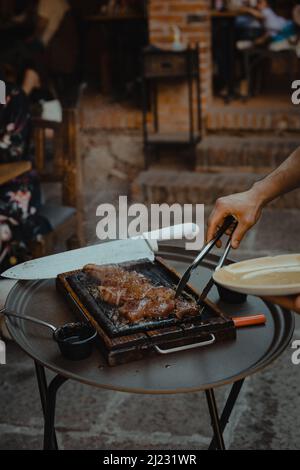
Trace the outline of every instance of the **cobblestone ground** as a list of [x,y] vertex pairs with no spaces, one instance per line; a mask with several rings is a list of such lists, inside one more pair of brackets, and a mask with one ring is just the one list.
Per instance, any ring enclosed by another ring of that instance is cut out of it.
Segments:
[[[195,394],[172,396],[139,396],[98,390],[73,382],[65,385],[58,395],[57,416],[57,427],[59,444],[62,449],[201,449],[208,445],[211,434],[210,425],[203,394]],[[247,380],[238,401],[225,435],[227,446],[231,449],[300,449],[300,366],[293,366],[291,360],[291,347],[271,367]],[[40,449],[42,445],[43,424],[42,415],[32,361],[22,353],[16,345],[9,341],[8,348],[7,366],[0,367],[0,449]],[[244,258],[282,252],[300,252],[298,230],[300,226],[299,212],[294,211],[267,211],[261,223],[250,233],[241,250],[234,255],[239,258]],[[224,403],[228,388],[216,390],[219,407]],[[300,316],[296,321],[295,339],[300,339]]]

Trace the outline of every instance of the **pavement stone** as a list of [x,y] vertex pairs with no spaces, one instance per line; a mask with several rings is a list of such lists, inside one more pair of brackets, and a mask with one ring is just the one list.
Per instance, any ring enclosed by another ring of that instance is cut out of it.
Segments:
[[20,430],[13,428],[9,431],[9,430],[4,431],[0,425],[1,440],[0,438],[0,450],[7,450],[11,451],[18,450],[41,450],[43,443],[43,435],[41,431],[38,435],[28,435]]

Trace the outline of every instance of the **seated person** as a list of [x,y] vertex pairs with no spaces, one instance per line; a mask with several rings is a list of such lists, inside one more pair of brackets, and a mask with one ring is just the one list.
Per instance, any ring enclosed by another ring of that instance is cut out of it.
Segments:
[[[280,51],[294,49],[297,51],[297,29],[294,22],[276,14],[268,0],[257,0],[257,4],[256,8],[246,7],[243,8],[243,12],[252,16],[255,20],[260,22],[263,28],[261,34],[255,38],[247,37],[241,38],[241,40],[237,41],[237,50],[245,50],[253,48],[255,46],[266,46],[273,51]],[[242,77],[240,83],[240,96],[245,98],[249,96],[249,85],[248,80],[245,79],[245,72],[243,69]]]
[[60,99],[64,101],[68,99],[67,95],[77,89],[77,79],[76,74],[78,46],[78,32],[75,18],[71,9],[69,2],[66,0],[38,0],[37,10],[39,29],[37,33],[40,41],[44,48],[44,61],[46,70],[50,77],[54,78],[56,89]]
[[240,41],[254,40],[258,38],[262,34],[263,30],[263,26],[260,20],[256,19],[252,14],[247,13],[244,7],[251,7],[253,8],[257,6],[257,1],[241,1],[237,7],[239,12],[243,13],[243,10],[245,10],[245,13],[237,16],[235,22],[236,35],[236,39]]
[[[0,36],[0,63],[10,67],[16,72],[12,78],[14,83],[24,88],[24,81],[26,77],[26,92],[29,86],[32,90],[42,85],[43,90],[31,97],[33,101],[50,100],[49,85],[48,81],[49,77],[67,77],[75,72],[77,61],[77,33],[75,21],[72,15],[70,6],[67,0],[24,0],[14,16],[10,20],[9,25]],[[64,84],[65,93],[74,82],[73,76],[68,85]],[[28,70],[37,74],[27,74]],[[28,85],[29,75],[31,80]]]
[[[52,230],[48,220],[38,214],[38,208],[40,204],[40,194],[38,176],[34,170],[12,181],[0,186],[0,273],[12,266],[31,258],[30,245],[33,241],[42,240],[42,236]],[[7,84],[7,104],[0,107],[0,163],[7,163],[30,159],[29,147],[30,127],[29,102],[28,97],[24,91],[14,85]]]
[[[290,40],[295,38],[296,33],[296,29],[295,25],[292,21],[278,15],[275,12],[271,7],[269,0],[258,0],[256,8],[244,7],[243,11],[253,16],[253,17],[261,22],[264,28],[264,33],[252,43],[250,42],[248,46],[270,44],[270,48],[274,50],[282,50],[283,48],[282,42],[286,43]],[[239,48],[244,48],[238,46]]]
[[28,95],[36,88],[40,87],[41,81],[41,67],[39,63],[39,56],[40,48],[35,34],[36,24],[36,6],[34,1],[16,1],[12,17],[7,20],[0,33],[0,62],[3,69],[4,65],[6,70],[6,75],[9,75],[9,81],[18,85],[23,88]]
[[53,37],[59,28],[66,14],[70,9],[69,1],[63,0],[38,0],[37,13],[40,25],[39,37],[44,46],[47,47],[51,41]]

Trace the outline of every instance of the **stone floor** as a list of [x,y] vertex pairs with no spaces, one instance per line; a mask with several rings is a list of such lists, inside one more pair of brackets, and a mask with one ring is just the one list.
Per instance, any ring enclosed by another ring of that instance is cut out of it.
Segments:
[[[142,396],[98,390],[73,382],[65,385],[58,395],[57,416],[57,427],[59,444],[62,449],[200,449],[207,447],[211,434],[210,425],[203,394],[181,395],[168,397],[164,396]],[[292,349],[288,348],[278,361],[266,370],[248,379],[240,396],[225,435],[226,444],[231,449],[300,449],[300,369],[291,362]],[[22,353],[14,343],[7,342],[7,366],[0,366],[0,449],[40,449],[42,445],[43,425],[42,414],[32,361]],[[299,239],[300,220],[298,211],[266,211],[261,222],[249,235],[239,252],[233,254],[238,259],[280,252],[300,252]],[[221,407],[229,390],[225,388],[217,390],[218,405]],[[3,281],[0,285],[0,298],[2,302],[8,287]],[[300,339],[300,317],[298,317],[294,339]]]

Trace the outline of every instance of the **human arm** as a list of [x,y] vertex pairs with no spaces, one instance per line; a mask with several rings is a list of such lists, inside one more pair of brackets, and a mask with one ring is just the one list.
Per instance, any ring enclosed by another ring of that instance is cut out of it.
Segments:
[[255,40],[254,43],[256,46],[260,46],[265,44],[269,41],[270,37],[270,34],[268,33],[264,33],[264,34]]
[[241,7],[243,8],[239,9],[242,14],[248,14],[261,21],[263,20],[263,16],[261,12],[258,10],[254,8],[248,7]]
[[275,297],[277,296],[271,297],[264,297],[264,300],[268,301],[268,302],[276,304],[286,309],[297,313],[300,314],[300,296],[295,295],[293,296],[285,296]]
[[218,199],[208,222],[207,241],[211,240],[228,215],[232,215],[237,219],[238,224],[233,234],[232,241],[233,248],[238,248],[244,236],[248,230],[256,224],[260,217],[263,209],[268,203],[280,196],[295,189],[300,186],[300,146],[295,152],[290,155],[280,166],[264,179],[256,183],[247,191]]
[[49,23],[49,20],[39,15],[38,14],[37,21],[35,35],[35,36],[41,40],[43,36],[43,35],[47,28]]

